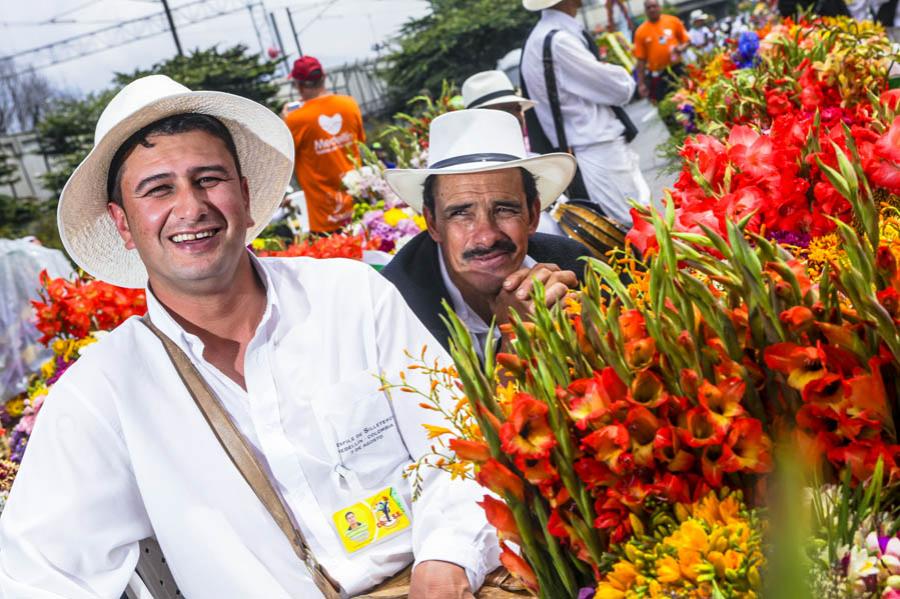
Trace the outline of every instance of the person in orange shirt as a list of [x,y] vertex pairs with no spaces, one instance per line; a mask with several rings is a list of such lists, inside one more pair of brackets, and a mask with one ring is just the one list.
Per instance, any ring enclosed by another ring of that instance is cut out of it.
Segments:
[[644,6],[647,20],[636,29],[634,37],[633,53],[637,60],[636,68],[639,94],[643,97],[649,97],[652,103],[657,103],[667,95],[679,73],[682,53],[690,46],[690,38],[682,21],[677,16],[662,14],[659,0],[645,0]]
[[295,62],[291,74],[303,102],[300,107],[283,113],[286,123],[292,134],[296,150],[295,165],[296,178],[305,195],[311,232],[328,233],[336,230],[349,222],[352,215],[352,198],[342,187],[342,176],[355,167],[350,155],[359,160],[358,142],[366,141],[360,108],[352,97],[330,93],[325,86],[325,73],[318,59],[304,55]]

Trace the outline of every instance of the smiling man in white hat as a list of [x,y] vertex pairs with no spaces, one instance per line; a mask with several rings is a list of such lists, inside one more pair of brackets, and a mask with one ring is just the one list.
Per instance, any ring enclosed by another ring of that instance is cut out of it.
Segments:
[[413,311],[446,348],[449,332],[441,320],[443,299],[451,305],[472,334],[476,349],[483,353],[487,342],[490,321],[508,322],[510,307],[526,316],[532,309],[531,291],[535,279],[545,284],[548,304],[556,303],[575,285],[585,265],[577,259],[590,254],[584,246],[566,238],[535,233],[541,209],[565,189],[574,174],[575,162],[571,155],[560,153],[528,157],[518,122],[508,114],[496,110],[473,109],[448,113],[431,121],[429,136],[429,166],[424,169],[387,170],[385,178],[402,200],[424,215],[428,228],[406,244],[381,272],[398,287]]
[[[388,401],[376,374],[394,377],[408,365],[403,351],[428,346],[429,359],[450,360],[387,281],[361,262],[255,258],[245,249],[278,206],[292,170],[293,148],[290,132],[276,115],[257,103],[225,93],[193,92],[163,76],[151,76],[129,84],[107,106],[98,122],[94,149],[70,178],[59,201],[59,229],[66,249],[79,266],[100,279],[125,287],[147,287],[148,319],[132,318],[90,348],[54,385],[45,402],[0,523],[0,596],[12,598],[119,598],[135,568],[141,539],[155,535],[183,594],[194,599],[350,596],[370,588],[415,560],[409,597],[468,597],[497,564],[497,540],[475,501],[484,495],[477,486],[428,468],[421,497],[412,503],[410,484],[401,477],[406,466],[430,450],[423,423],[441,424],[411,400]],[[387,501],[396,522],[388,531],[376,527],[378,503]],[[348,535],[345,514],[352,511],[370,533]],[[412,371],[413,385],[428,385]]]

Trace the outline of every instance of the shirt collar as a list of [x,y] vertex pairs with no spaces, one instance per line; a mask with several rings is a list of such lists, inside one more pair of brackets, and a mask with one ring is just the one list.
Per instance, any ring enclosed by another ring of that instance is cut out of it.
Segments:
[[583,25],[575,18],[561,11],[554,9],[544,9],[541,13],[541,21],[545,22],[555,27],[564,29],[577,35],[581,35],[584,30]]
[[[168,337],[184,349],[188,348],[197,356],[201,356],[205,346],[200,338],[186,331],[172,316],[168,310],[158,299],[148,285],[146,292],[147,309],[153,324]],[[277,316],[280,312],[278,298],[273,286],[269,273],[260,260],[248,250],[251,263],[255,271],[260,277],[266,291],[266,304],[264,314],[257,329],[257,334],[277,321]]]
[[[444,285],[448,293],[452,307],[459,317],[471,333],[478,334],[483,334],[489,332],[489,326],[466,302],[457,286],[454,283],[449,275],[440,246],[439,245],[438,252],[439,268]],[[521,267],[529,268],[533,267],[536,263],[534,259],[526,254]]]

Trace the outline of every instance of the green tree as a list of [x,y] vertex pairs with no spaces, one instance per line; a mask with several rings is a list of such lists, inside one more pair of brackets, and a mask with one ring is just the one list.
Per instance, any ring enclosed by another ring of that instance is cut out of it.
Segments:
[[494,68],[497,61],[511,50],[522,46],[538,16],[522,8],[521,0],[433,0],[431,13],[421,18],[409,20],[402,27],[397,40],[400,48],[390,56],[390,65],[385,72],[394,109],[401,110],[407,100],[423,92],[438,95],[444,80],[459,84],[470,75],[479,71]]
[[11,156],[2,148],[0,148],[0,189],[5,191],[5,187],[16,183],[19,179],[18,170],[15,164],[10,160]]
[[58,197],[72,172],[92,148],[96,124],[103,109],[120,89],[135,79],[152,74],[165,74],[193,90],[208,90],[225,92],[243,96],[273,108],[278,86],[272,81],[277,63],[262,59],[258,53],[249,53],[246,46],[238,45],[224,50],[215,47],[204,50],[196,50],[186,56],[176,56],[144,70],[115,74],[111,88],[79,99],[63,100],[56,104],[53,111],[43,117],[37,127],[43,152],[50,158],[53,167],[43,177],[44,185]]

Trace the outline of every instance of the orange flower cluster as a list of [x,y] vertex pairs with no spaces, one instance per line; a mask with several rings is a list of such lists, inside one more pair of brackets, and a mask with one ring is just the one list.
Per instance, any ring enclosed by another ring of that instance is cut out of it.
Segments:
[[284,250],[261,250],[256,253],[261,257],[302,257],[323,258],[344,258],[358,260],[363,260],[363,250],[378,250],[381,244],[379,239],[366,239],[362,236],[357,236],[342,234],[335,234],[329,236],[306,240],[300,243],[290,245]]
[[128,289],[115,286],[98,280],[82,278],[71,281],[61,278],[51,279],[45,270],[40,273],[41,301],[32,301],[37,319],[36,326],[42,334],[40,341],[45,344],[56,337],[80,339],[85,338],[92,330],[111,330],[132,315],[143,315],[146,310],[146,301],[144,289]]

